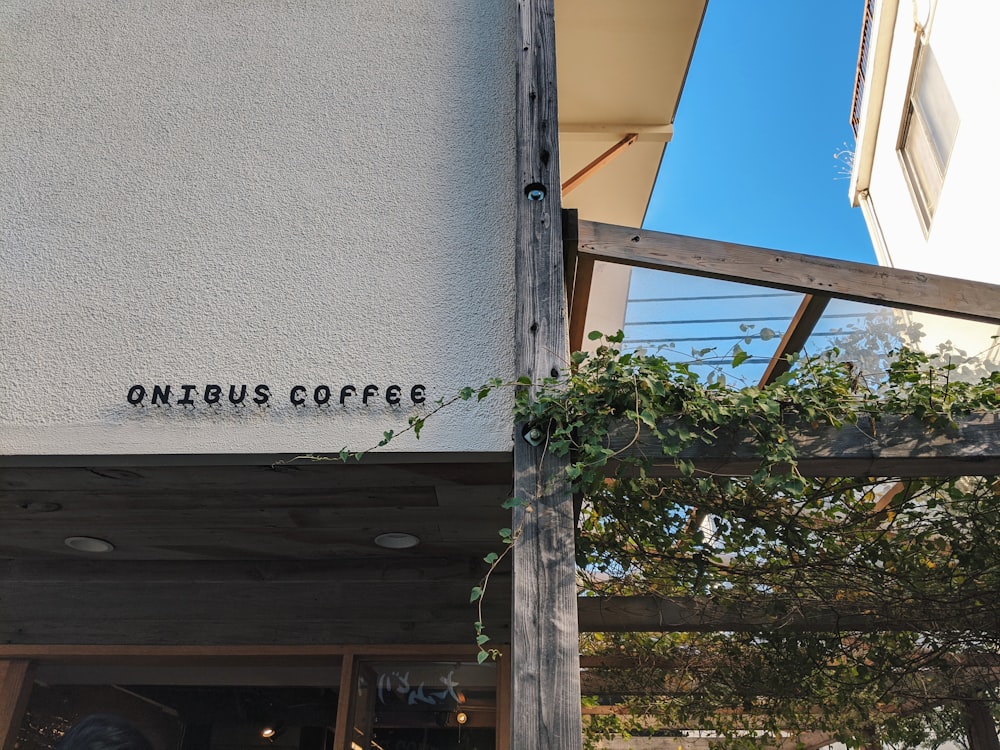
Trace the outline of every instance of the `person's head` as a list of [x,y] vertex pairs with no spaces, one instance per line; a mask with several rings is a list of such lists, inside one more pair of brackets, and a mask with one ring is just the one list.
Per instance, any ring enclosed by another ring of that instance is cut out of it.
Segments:
[[56,746],[56,750],[152,750],[149,740],[133,725],[119,716],[108,714],[93,714],[85,717],[68,730]]

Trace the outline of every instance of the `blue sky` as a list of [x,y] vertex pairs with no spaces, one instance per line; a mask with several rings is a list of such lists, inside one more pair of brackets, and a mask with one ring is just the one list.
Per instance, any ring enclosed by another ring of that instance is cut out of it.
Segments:
[[846,142],[853,149],[849,117],[864,0],[805,1],[801,0],[710,0],[675,122],[675,135],[668,147],[646,217],[646,228],[796,252],[874,263],[875,259],[859,208],[851,208],[847,196],[848,183],[833,155]]
[[[873,264],[875,257],[860,210],[849,206],[847,169],[834,153],[855,146],[849,120],[864,0],[710,0],[677,114],[673,140],[669,142],[643,226],[649,229]],[[626,321],[626,345],[655,349],[669,357],[690,360],[696,350],[711,350],[706,359],[733,377],[752,382],[758,379],[802,297],[798,294],[634,268]],[[830,310],[816,330],[822,344],[865,310],[850,304]],[[736,347],[751,353],[751,360],[736,373],[726,366]]]

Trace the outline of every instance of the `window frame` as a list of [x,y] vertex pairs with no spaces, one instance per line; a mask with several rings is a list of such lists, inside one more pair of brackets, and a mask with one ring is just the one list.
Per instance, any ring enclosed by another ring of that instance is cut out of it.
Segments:
[[925,237],[929,235],[934,216],[939,203],[947,170],[957,139],[960,122],[958,112],[929,43],[918,39],[914,51],[903,114],[896,148],[907,184]]

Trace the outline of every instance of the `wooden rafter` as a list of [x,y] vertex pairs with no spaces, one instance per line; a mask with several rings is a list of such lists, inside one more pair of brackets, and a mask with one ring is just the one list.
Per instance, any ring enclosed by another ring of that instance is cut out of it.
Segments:
[[622,153],[638,139],[638,133],[628,133],[626,136],[576,173],[562,183],[562,193],[564,197],[594,174],[600,169]]
[[781,341],[760,381],[760,387],[765,386],[789,370],[790,366],[788,356],[801,351],[816,325],[826,309],[831,298],[823,295],[806,294],[789,324]]

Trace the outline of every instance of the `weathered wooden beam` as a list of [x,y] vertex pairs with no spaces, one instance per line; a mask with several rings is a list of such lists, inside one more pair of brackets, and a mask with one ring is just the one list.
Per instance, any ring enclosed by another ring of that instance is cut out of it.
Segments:
[[[474,610],[468,605],[468,590],[486,568],[481,562],[407,560],[397,557],[394,562],[365,558],[359,561],[240,561],[35,559],[0,561],[0,643],[253,644],[368,644],[385,643],[432,644],[469,642]],[[497,642],[509,640],[510,573],[499,569],[493,574],[483,613]],[[337,602],[352,602],[349,613]]]
[[196,667],[203,666],[211,667],[245,665],[292,665],[315,666],[324,664],[339,665],[342,657],[351,654],[379,660],[406,658],[418,658],[428,660],[467,660],[474,657],[469,644],[442,644],[415,648],[411,645],[382,643],[358,646],[326,643],[320,644],[222,644],[218,645],[204,644],[132,645],[105,642],[92,645],[62,643],[49,645],[0,643],[0,659],[37,661],[44,672],[51,673],[53,666],[70,668],[75,665],[98,665],[105,668],[120,665],[139,666],[157,664],[164,666]]
[[[334,641],[345,646],[373,647],[386,643],[406,645],[410,648],[426,645],[440,645],[469,642],[474,611],[466,605],[462,610],[456,609],[443,613],[433,622],[422,616],[420,621],[407,620],[405,614],[391,613],[381,620],[369,619],[359,620],[343,614],[344,619],[324,619],[284,617],[270,620],[240,620],[235,615],[224,619],[184,618],[179,614],[169,618],[115,622],[110,619],[74,622],[61,618],[31,618],[0,621],[0,642],[14,642],[26,648],[72,642],[81,647],[113,643],[131,646],[166,646],[179,643],[197,643],[209,646],[240,645],[252,646],[256,644],[319,646]],[[487,614],[491,635],[496,643],[505,643],[510,635],[506,625]],[[183,606],[183,602],[174,600],[175,610]],[[399,617],[391,623],[387,617]]]
[[830,297],[1000,324],[1000,286],[992,284],[866,264],[587,221],[580,221],[580,252],[604,261]]
[[[790,430],[799,458],[797,468],[804,476],[867,477],[890,478],[964,476],[989,476],[1000,473],[1000,414],[980,413],[960,417],[955,425],[936,429],[914,418],[889,415],[874,421],[864,418],[856,425],[846,425],[842,428],[804,426]],[[755,440],[749,433],[734,433],[707,445],[698,445],[681,453],[681,457],[693,461],[697,470],[728,476],[748,476],[760,466]],[[661,446],[644,429],[635,440],[635,424],[622,424],[612,432],[611,447],[625,455],[654,457],[651,474],[662,477],[681,476],[672,459],[662,458]]]
[[776,602],[741,607],[690,598],[663,598],[650,596],[604,597],[578,597],[579,628],[582,632],[756,632],[778,628],[787,632],[865,632],[880,631],[903,632],[964,632],[972,627],[987,632],[1000,633],[1000,613],[985,610],[977,614],[974,622],[947,613],[920,611],[892,611],[879,602],[858,603],[852,606],[834,607],[822,603],[786,605]]
[[[483,573],[486,567],[479,557],[458,559],[442,557],[383,558],[360,556],[354,559],[262,560],[195,560],[173,559],[145,560],[129,559],[116,561],[75,558],[0,560],[0,586],[21,586],[29,590],[36,585],[61,584],[69,589],[86,583],[112,590],[122,587],[165,584],[218,584],[220,588],[264,584],[291,589],[359,585],[363,587],[390,586],[413,589],[431,584],[439,589],[453,586],[459,592]],[[508,573],[502,570],[494,574],[502,587]]]
[[[688,654],[677,656],[651,656],[647,654],[589,654],[581,653],[580,658],[580,667],[584,670],[618,670],[627,671],[641,668],[658,669],[663,671],[678,670],[686,668],[705,670],[719,667],[710,654],[702,662]],[[1000,678],[1000,654],[981,652],[951,653],[945,656],[946,669],[951,674],[972,674],[978,677],[996,675]]]
[[[521,750],[582,750],[575,577],[573,499],[563,478],[564,461],[545,455],[544,445],[527,443],[516,426],[514,454],[514,495],[527,504],[514,510],[512,525],[519,538],[514,550],[514,583],[511,658],[511,747]],[[555,47],[554,0],[518,0],[519,34],[516,69],[517,77],[516,125],[517,153],[517,236],[515,252],[515,336],[517,373],[536,380],[559,373],[569,359],[561,225]]]

